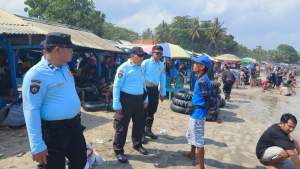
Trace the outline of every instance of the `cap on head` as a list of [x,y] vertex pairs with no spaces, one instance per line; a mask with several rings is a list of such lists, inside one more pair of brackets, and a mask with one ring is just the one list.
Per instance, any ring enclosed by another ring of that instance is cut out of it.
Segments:
[[202,56],[204,57],[192,57],[192,60],[193,62],[203,64],[207,70],[210,69],[212,63],[211,62],[210,58],[206,56]]
[[163,51],[163,47],[159,45],[156,45],[152,47],[152,51],[159,50],[159,51]]
[[142,57],[146,54],[145,53],[141,47],[133,47],[131,50],[131,55],[139,55],[137,56]]
[[71,36],[70,35],[58,32],[47,33],[45,40],[41,42],[41,47],[44,49],[48,47],[52,47],[56,46],[66,48],[72,48],[76,47],[72,44],[71,40]]

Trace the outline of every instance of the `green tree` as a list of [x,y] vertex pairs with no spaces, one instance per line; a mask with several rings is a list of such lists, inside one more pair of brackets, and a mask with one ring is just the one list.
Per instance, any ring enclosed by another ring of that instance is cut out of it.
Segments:
[[138,39],[139,37],[138,33],[135,32],[127,29],[125,28],[119,27],[114,25],[110,23],[105,22],[103,28],[104,33],[102,37],[107,39],[114,40],[120,40],[133,41],[134,39]]
[[200,34],[199,36],[200,32],[200,26],[198,18],[197,18],[193,19],[193,21],[191,31],[192,48],[193,53],[194,51],[194,44],[195,40],[199,38]]
[[208,47],[211,53],[216,54],[220,54],[221,52],[221,47],[219,45],[221,38],[225,33],[227,29],[222,27],[223,24],[220,23],[218,18],[215,18],[211,25],[211,28],[206,31],[207,32],[207,36],[209,41],[209,45]]
[[90,30],[98,35],[103,35],[103,25],[105,21],[105,15],[101,11],[97,11],[94,4],[94,0],[35,0],[25,0],[25,4],[26,6],[24,10],[27,12],[30,17],[34,17],[47,20],[70,25]]
[[162,23],[159,24],[155,29],[155,38],[157,42],[168,42],[169,40],[169,26],[163,19]]
[[145,39],[152,39],[154,35],[153,34],[152,30],[149,28],[147,28],[142,34],[142,38]]
[[190,34],[193,23],[193,18],[192,18],[189,16],[176,16],[173,20],[173,21],[170,25],[170,42],[175,44],[179,45],[185,49],[192,50],[192,45],[191,34]]
[[291,46],[286,44],[280,44],[277,48],[277,50],[283,62],[290,63],[295,63],[299,61],[298,54],[294,47]]

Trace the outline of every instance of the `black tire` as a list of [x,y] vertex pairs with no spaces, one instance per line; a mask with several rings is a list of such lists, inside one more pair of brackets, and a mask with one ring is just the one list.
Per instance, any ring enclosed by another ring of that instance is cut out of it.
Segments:
[[0,109],[0,123],[4,121],[6,118],[8,114],[9,110],[9,108],[7,107],[2,107],[4,108]]
[[185,91],[180,91],[178,92],[177,92],[174,94],[175,98],[186,101],[191,101],[193,94],[192,92],[188,91],[189,92]]
[[172,103],[171,103],[170,107],[172,111],[183,114],[186,114],[186,108],[175,105]]
[[108,108],[108,104],[101,102],[93,101],[95,102],[86,102],[82,104],[83,109],[86,111],[91,112],[100,111],[107,110]]
[[220,108],[224,108],[226,104],[226,102],[224,98],[221,98],[220,103]]
[[180,107],[186,108],[190,106],[191,105],[191,101],[187,101],[178,99],[177,98],[173,98],[172,101],[173,104]]

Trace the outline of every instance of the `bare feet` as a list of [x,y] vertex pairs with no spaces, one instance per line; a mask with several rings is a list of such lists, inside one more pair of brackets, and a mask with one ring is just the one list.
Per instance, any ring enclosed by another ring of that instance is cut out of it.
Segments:
[[191,160],[195,160],[196,158],[194,153],[188,152],[184,152],[183,155],[184,156],[190,159]]

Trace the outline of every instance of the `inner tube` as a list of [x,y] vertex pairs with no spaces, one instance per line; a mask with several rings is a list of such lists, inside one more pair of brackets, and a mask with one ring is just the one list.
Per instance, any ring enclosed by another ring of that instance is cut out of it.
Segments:
[[177,106],[181,107],[186,108],[190,106],[191,106],[191,101],[187,101],[178,99],[174,97],[172,100],[172,103]]
[[97,101],[93,101],[89,102],[86,102],[82,104],[82,108],[86,111],[91,112],[100,111],[107,110],[109,106],[108,104],[103,102]]
[[0,109],[0,123],[4,121],[6,118],[8,114],[9,110],[10,109],[6,106]]
[[176,105],[175,104],[171,103],[170,107],[172,111],[183,114],[188,114],[186,112],[186,108],[181,107]]
[[180,91],[178,92],[177,92],[174,94],[175,98],[186,101],[191,101],[192,99],[193,93],[189,91]]

